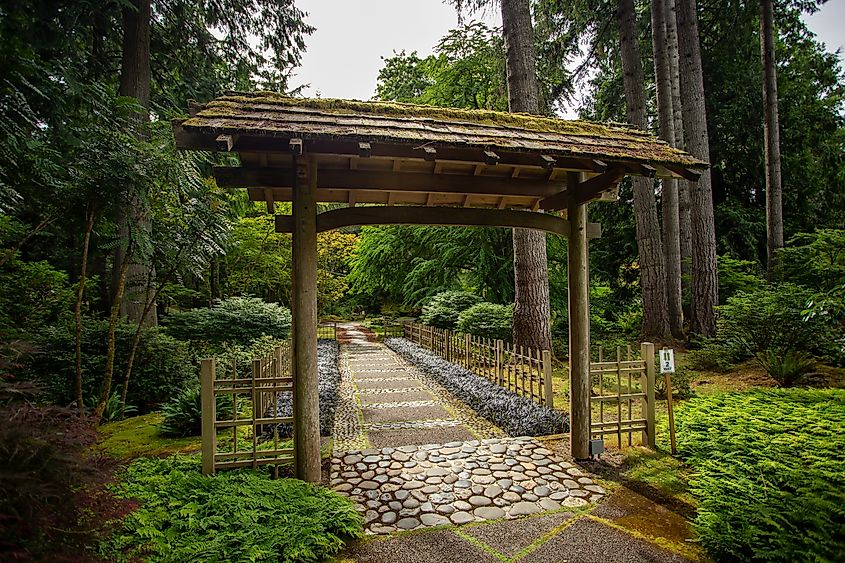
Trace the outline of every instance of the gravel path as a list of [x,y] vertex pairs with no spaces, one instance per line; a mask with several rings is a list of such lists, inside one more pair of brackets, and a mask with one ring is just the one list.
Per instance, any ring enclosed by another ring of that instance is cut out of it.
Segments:
[[379,534],[424,527],[512,518],[568,508],[582,507],[602,498],[606,492],[579,469],[528,437],[511,437],[481,417],[430,378],[383,345],[366,341],[366,336],[353,325],[340,325],[339,329],[348,343],[341,346],[340,369],[341,373],[340,394],[334,429],[334,456],[331,467],[331,487],[358,502],[368,533]]

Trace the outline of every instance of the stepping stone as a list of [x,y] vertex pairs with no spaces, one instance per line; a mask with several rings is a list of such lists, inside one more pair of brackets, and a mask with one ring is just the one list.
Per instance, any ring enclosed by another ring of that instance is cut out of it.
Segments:
[[541,511],[540,507],[534,502],[518,502],[511,507],[509,512],[510,516],[520,516],[533,514],[537,513]]
[[483,496],[476,496],[469,497],[469,503],[474,506],[478,507],[487,506],[493,503],[492,502],[491,499]]
[[433,526],[444,525],[450,524],[450,520],[446,517],[439,514],[431,513],[426,513],[421,516],[420,519],[423,525],[429,526]]
[[471,522],[475,520],[475,517],[467,512],[461,511],[455,513],[451,515],[450,520],[455,524],[463,524]]
[[396,526],[401,529],[406,530],[413,529],[420,526],[420,521],[415,518],[407,517],[399,520]]
[[473,513],[474,515],[487,520],[493,520],[505,517],[506,514],[505,511],[500,508],[493,506],[488,506],[475,509]]

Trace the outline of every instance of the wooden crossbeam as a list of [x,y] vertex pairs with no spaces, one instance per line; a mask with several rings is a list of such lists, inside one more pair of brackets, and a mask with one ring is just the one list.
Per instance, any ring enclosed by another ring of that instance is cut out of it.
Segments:
[[487,150],[489,151],[484,151],[485,160],[485,164],[492,166],[498,164],[501,158],[495,152]]
[[663,165],[666,169],[675,174],[686,180],[693,182],[697,182],[701,176],[702,172],[698,170],[689,169],[681,166],[671,165]]
[[435,147],[429,146],[423,146],[424,156],[425,161],[434,161],[436,158],[437,152]]
[[558,210],[567,208],[572,198],[575,198],[575,202],[579,204],[595,199],[601,192],[610,188],[624,177],[626,171],[624,167],[620,166],[614,166],[608,171],[593,177],[576,185],[567,187],[567,190],[545,198],[540,203],[540,207],[545,210]]
[[[484,226],[522,228],[532,229],[555,233],[562,236],[568,236],[570,232],[570,222],[553,215],[528,211],[500,210],[469,208],[442,207],[394,206],[371,206],[369,207],[341,208],[324,212],[317,215],[317,231],[322,232],[348,226],[375,225],[433,225],[456,226]],[[295,227],[293,217],[289,215],[277,215],[275,219],[277,233],[291,233]],[[601,226],[595,223],[587,223],[587,238],[599,238],[601,234]]]
[[[448,193],[505,196],[547,197],[559,192],[565,187],[565,182],[551,182],[544,179],[536,179],[446,174],[360,170],[344,170],[320,169],[317,179],[317,189],[381,190],[429,193]],[[269,168],[247,167],[215,167],[213,173],[219,186],[229,188],[259,187],[266,188],[290,188],[293,180],[292,169],[283,167]]]
[[235,144],[237,136],[235,135],[227,135],[224,134],[217,136],[215,140],[216,150],[222,152],[231,152]]

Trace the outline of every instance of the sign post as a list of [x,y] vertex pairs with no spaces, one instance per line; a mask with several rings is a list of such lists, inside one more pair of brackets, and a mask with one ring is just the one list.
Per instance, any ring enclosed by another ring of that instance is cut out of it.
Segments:
[[672,455],[676,454],[676,445],[675,428],[673,410],[673,398],[671,378],[671,374],[675,372],[674,349],[664,348],[660,350],[660,368],[661,372],[664,376],[667,401],[667,408],[669,419],[670,441]]

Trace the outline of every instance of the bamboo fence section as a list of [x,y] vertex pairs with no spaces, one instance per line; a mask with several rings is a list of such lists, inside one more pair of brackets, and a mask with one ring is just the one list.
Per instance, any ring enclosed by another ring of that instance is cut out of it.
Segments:
[[655,404],[654,387],[655,375],[654,344],[646,342],[642,344],[639,358],[635,358],[631,346],[616,348],[615,358],[605,359],[605,349],[598,347],[598,362],[592,362],[590,368],[593,389],[591,400],[593,406],[592,410],[591,433],[594,438],[603,438],[608,435],[615,435],[619,447],[623,447],[623,434],[629,446],[633,443],[632,435],[636,432],[642,432],[642,444],[655,448]]
[[[217,361],[213,358],[201,360],[202,451],[202,469],[204,474],[212,474],[221,469],[245,467],[256,468],[261,465],[274,465],[278,476],[278,464],[294,463],[294,448],[280,447],[279,424],[293,424],[293,417],[279,417],[277,406],[279,393],[286,392],[293,393],[292,358],[290,341],[285,341],[266,356],[252,361],[251,375],[247,378],[239,375],[236,365],[222,366],[221,374],[217,374]],[[231,402],[231,418],[218,420],[217,403],[219,397]],[[267,426],[272,430],[272,436],[260,444],[258,438]],[[218,432],[231,429],[231,437],[222,442],[218,441]],[[252,430],[244,435],[239,430],[246,426]]]
[[509,390],[547,407],[554,408],[554,397],[552,382],[552,363],[550,351],[515,346],[502,340],[485,338],[451,331],[417,323],[404,323],[403,328],[403,337],[429,350],[445,360],[460,366],[477,375],[484,377]]

